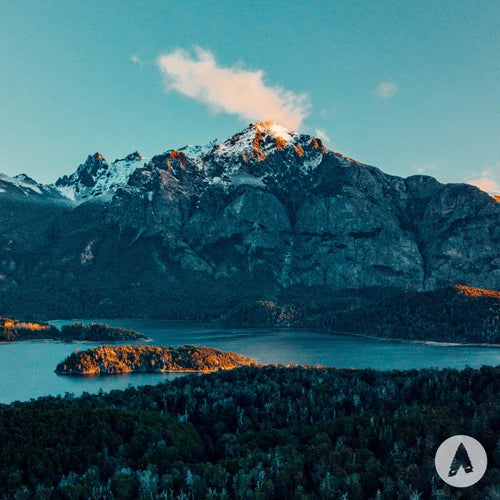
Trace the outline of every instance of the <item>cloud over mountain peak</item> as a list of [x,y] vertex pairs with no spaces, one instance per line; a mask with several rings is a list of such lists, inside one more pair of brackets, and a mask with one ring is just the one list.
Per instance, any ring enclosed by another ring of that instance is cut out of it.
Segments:
[[309,115],[310,102],[308,94],[290,91],[280,86],[266,84],[263,70],[248,70],[239,65],[228,67],[221,66],[210,51],[196,46],[194,56],[181,48],[158,57],[157,63],[163,75],[166,92],[175,91],[209,106],[212,111],[233,114],[250,121],[275,121],[296,130],[300,129],[302,122]]

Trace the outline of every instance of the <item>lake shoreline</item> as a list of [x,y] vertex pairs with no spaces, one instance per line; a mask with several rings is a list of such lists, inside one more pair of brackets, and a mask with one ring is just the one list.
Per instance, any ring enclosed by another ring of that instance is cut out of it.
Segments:
[[402,343],[443,347],[461,347],[468,348],[466,347],[481,348],[500,348],[500,344],[482,343],[459,343],[444,341],[420,340],[385,337],[381,337],[365,334],[328,330],[323,330],[319,329],[318,332],[325,333],[363,338],[388,342]]
[[[238,368],[231,368],[225,369],[221,368],[217,369],[203,370],[186,369],[180,370],[136,370],[111,373],[94,373],[90,374],[82,373],[67,373],[60,371],[54,370],[54,373],[59,376],[81,378],[81,377],[90,379],[94,378],[117,377],[124,375],[126,376],[138,374],[139,375],[143,374],[144,375],[150,374],[154,375],[171,374],[206,374],[215,373],[221,371],[229,371]],[[272,365],[259,364],[253,365],[257,368],[267,367]],[[319,368],[336,368],[334,367],[321,367]],[[296,365],[302,367],[303,365]]]
[[[321,333],[336,334],[340,335],[384,341],[385,342],[406,343],[420,345],[425,345],[441,347],[488,348],[500,349],[500,344],[490,343],[479,343],[475,342],[469,343],[464,343],[444,341],[407,339],[401,338],[382,337],[359,333],[317,328],[311,328],[309,330]],[[176,324],[186,326],[190,326],[195,325],[201,327],[217,327],[223,329],[232,329],[232,327],[228,327],[218,322],[207,322],[199,320],[154,319],[146,320],[147,321],[162,321],[167,322],[173,325]],[[302,331],[310,328],[305,326],[260,326],[252,327],[242,326],[237,328],[240,330],[251,331],[260,328],[270,329],[278,331],[287,330]],[[108,321],[140,321],[145,319],[143,318],[100,318],[96,321],[110,322]],[[82,321],[82,319],[55,319],[47,321],[50,324],[66,321]],[[149,338],[144,342],[150,342],[154,340]]]
[[149,338],[134,340],[105,340],[101,341],[97,340],[84,340],[74,339],[68,340],[53,338],[42,338],[38,339],[18,339],[11,341],[0,341],[0,345],[13,345],[23,343],[43,343],[66,344],[82,344],[89,345],[96,344],[103,345],[107,344],[116,345],[123,344],[124,342],[129,343],[146,343],[153,342],[153,338]]
[[[184,344],[207,346],[238,353],[253,358],[261,365],[275,364],[286,366],[301,365],[360,369],[367,368],[384,371],[435,368],[462,369],[466,367],[500,366],[500,352],[499,348],[448,347],[402,342],[377,342],[378,338],[370,339],[350,334],[339,334],[309,329],[287,329],[266,328],[254,329],[220,328],[216,325],[204,323],[204,328],[197,322],[126,320],[112,320],[115,325],[122,324],[142,332],[153,341],[144,345],[171,346],[180,346]],[[96,377],[82,376],[62,376],[54,373],[54,368],[64,359],[78,349],[82,351],[102,344],[65,343],[61,342],[19,341],[0,349],[0,378],[11,381],[12,373],[17,373],[16,384],[4,383],[0,389],[0,402],[6,404],[16,400],[24,401],[41,396],[51,395],[78,394],[85,392],[96,393],[101,389],[105,392],[130,386],[151,385],[178,377],[201,375],[194,373],[146,373],[142,372],[126,373],[118,377],[109,375]],[[94,317],[88,321],[97,321]]]

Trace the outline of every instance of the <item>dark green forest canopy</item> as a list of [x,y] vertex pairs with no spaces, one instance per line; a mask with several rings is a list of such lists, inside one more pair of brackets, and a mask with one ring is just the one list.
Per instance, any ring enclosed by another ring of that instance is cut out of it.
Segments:
[[[347,493],[349,499],[383,499],[428,497],[486,499],[495,498],[500,482],[500,445],[498,441],[500,426],[500,368],[391,371],[266,367],[247,367],[204,375],[188,375],[166,383],[107,394],[42,398],[29,402],[0,406],[0,489],[5,497],[34,498],[150,498],[197,498],[340,498]],[[481,481],[471,488],[460,490],[449,487],[438,477],[434,467],[434,455],[442,441],[454,434],[467,434],[480,441],[488,453],[488,469]]]
[[222,316],[221,321],[228,326],[254,327],[259,326],[291,326],[406,340],[488,344],[500,344],[500,292],[459,285],[424,292],[392,290],[351,291],[339,294],[334,301],[327,295],[310,296],[308,301],[292,296],[277,299],[241,301],[238,305]]

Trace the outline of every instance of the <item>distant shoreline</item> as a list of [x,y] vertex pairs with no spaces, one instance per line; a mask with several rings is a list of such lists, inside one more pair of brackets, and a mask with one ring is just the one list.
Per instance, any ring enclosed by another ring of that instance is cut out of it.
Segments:
[[442,341],[408,339],[385,337],[378,337],[372,335],[348,332],[329,330],[321,330],[320,328],[319,332],[358,337],[382,341],[390,341],[400,343],[407,343],[441,347],[466,347],[489,348],[500,348],[500,344],[482,343],[462,343]]
[[[402,338],[380,337],[366,334],[317,328],[290,326],[258,326],[254,327],[242,326],[237,327],[230,327],[245,330],[250,330],[260,328],[279,330],[287,329],[298,330],[307,330],[316,331],[320,333],[338,334],[340,335],[365,338],[373,340],[386,341],[390,341],[400,343],[409,343],[433,346],[442,347],[463,347],[486,348],[500,348],[500,344],[488,343],[464,343],[444,341],[407,339]],[[164,321],[181,324],[216,325],[227,330],[228,327],[216,322],[206,322],[199,320],[152,319],[136,318],[98,318],[91,321],[119,321],[123,320],[128,321]],[[49,324],[65,321],[65,319],[48,320]],[[74,318],[67,321],[87,321],[80,318],[74,319]],[[154,340],[149,338],[143,342],[151,342]]]
[[133,340],[87,340],[71,339],[67,340],[54,338],[41,338],[39,339],[18,339],[10,341],[0,341],[0,345],[6,344],[29,343],[37,343],[41,342],[46,343],[69,344],[104,344],[112,344],[131,343],[129,342],[138,343],[148,343],[153,342],[153,338],[148,338]]
[[[316,331],[322,333],[364,338],[372,340],[376,340],[409,344],[417,344],[438,347],[470,347],[479,348],[500,349],[500,344],[495,344],[475,342],[466,343],[429,340],[406,339],[389,337],[379,337],[363,333],[347,332],[343,331],[292,326],[288,327],[284,326],[263,326],[255,327],[243,326],[237,328],[243,330],[252,330],[256,328],[268,328],[274,330],[284,330],[288,329],[305,331],[306,330]],[[67,340],[54,338],[29,339],[18,339],[10,341],[0,341],[0,345],[5,344],[11,344],[21,342],[52,342],[62,344],[119,344],[125,342],[153,342],[153,339],[148,337],[143,339],[131,340],[83,340],[73,339]],[[188,324],[207,324],[201,321],[158,319],[160,320],[149,320],[150,321],[165,321]],[[65,320],[58,319],[48,321],[49,324]],[[130,320],[138,321],[136,318],[123,318],[125,321]],[[120,318],[112,318],[113,321],[120,321]],[[229,327],[223,325],[217,325],[225,329]],[[209,324],[213,326],[214,322]]]
[[7,343],[21,341],[59,342],[66,343],[80,342],[85,343],[103,343],[138,342],[136,341],[146,342],[151,340],[141,333],[134,330],[117,326],[113,327],[107,324],[92,322],[85,325],[80,322],[75,322],[68,324],[62,324],[60,328],[52,324],[45,322],[41,323],[20,321],[16,319],[4,318],[0,316],[0,341]]

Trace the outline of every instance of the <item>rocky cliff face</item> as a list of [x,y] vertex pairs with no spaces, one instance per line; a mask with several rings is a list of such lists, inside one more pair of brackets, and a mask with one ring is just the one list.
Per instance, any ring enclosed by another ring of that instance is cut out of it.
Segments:
[[443,185],[430,177],[416,176],[405,179],[387,175],[373,167],[367,166],[325,149],[320,140],[259,124],[252,126],[197,159],[175,151],[154,157],[150,163],[134,173],[127,186],[117,191],[110,206],[108,221],[144,234],[161,236],[164,245],[185,268],[208,273],[211,277],[234,276],[261,268],[273,283],[286,287],[296,284],[323,285],[337,289],[373,286],[390,286],[415,289],[431,289],[444,284],[462,282],[495,289],[500,283],[498,252],[500,248],[499,205],[485,193],[469,185]]
[[[44,289],[58,283],[73,290],[81,290],[86,299],[76,299],[84,309],[89,304],[122,314],[125,303],[139,309],[128,312],[176,316],[193,299],[193,307],[209,312],[216,302],[220,307],[248,296],[261,297],[293,290],[306,295],[310,289],[334,290],[375,287],[430,290],[453,282],[500,290],[500,205],[483,191],[466,184],[441,184],[427,175],[401,179],[326,149],[318,138],[295,133],[271,123],[257,123],[222,143],[207,147],[170,150],[147,161],[137,153],[110,165],[98,154],[91,157],[72,175],[56,182],[58,192],[77,200],[69,206],[59,203],[44,221],[44,229],[36,228],[26,215],[11,239],[3,230],[0,239],[0,268],[7,291],[21,286],[28,273],[38,279]],[[27,231],[41,233],[35,259],[11,252]],[[8,270],[17,267],[23,258],[26,262],[19,273]]]

